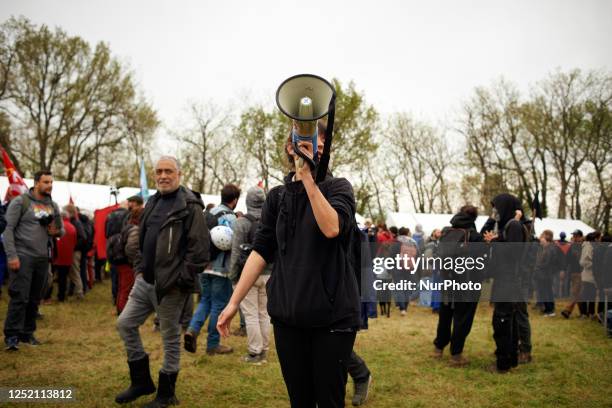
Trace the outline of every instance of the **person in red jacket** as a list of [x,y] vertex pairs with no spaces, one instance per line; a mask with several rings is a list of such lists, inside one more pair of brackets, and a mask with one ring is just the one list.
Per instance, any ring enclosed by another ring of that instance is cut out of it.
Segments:
[[394,240],[393,234],[388,229],[386,224],[380,222],[378,225],[377,242],[380,243],[389,242]]
[[65,234],[56,241],[57,250],[54,255],[53,264],[54,273],[57,273],[58,289],[58,302],[64,302],[66,293],[67,280],[73,261],[74,252],[77,241],[77,234],[76,229],[70,221],[68,213],[62,212],[63,223],[65,231]]

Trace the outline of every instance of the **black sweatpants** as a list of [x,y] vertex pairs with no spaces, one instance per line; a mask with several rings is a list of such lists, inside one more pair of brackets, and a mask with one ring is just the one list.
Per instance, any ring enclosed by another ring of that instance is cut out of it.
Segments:
[[492,321],[494,333],[493,335],[497,348],[495,353],[497,357],[497,368],[500,370],[507,370],[518,365],[518,337],[519,332],[517,316],[518,303],[504,302],[496,302],[494,306],[493,321]]
[[9,275],[9,285],[8,292],[10,296],[4,328],[4,334],[6,338],[16,336],[28,336],[34,333],[36,329],[36,318],[40,301],[43,295],[43,291],[45,287],[48,275],[49,262],[48,258],[36,258],[19,255],[20,267],[18,271],[10,270]]
[[477,308],[478,302],[455,302],[454,306],[449,303],[441,302],[439,310],[439,317],[437,329],[437,335],[434,341],[434,345],[439,349],[444,349],[450,342],[451,348],[450,347],[451,355],[456,355],[462,353],[466,339],[470,332]]
[[368,380],[368,379],[371,374],[364,360],[353,350],[349,359],[347,363],[348,372],[351,377],[355,383],[362,383]]
[[530,324],[528,311],[526,302],[521,302],[516,304],[516,308],[515,308],[518,331],[519,351],[526,353],[530,353],[532,349],[531,338],[531,328]]
[[71,266],[66,266],[56,265],[54,267],[57,274],[58,288],[58,301],[63,302],[65,301],[66,293],[67,281],[69,273]]
[[350,359],[356,335],[355,331],[347,332],[332,331],[328,329],[308,329],[274,326],[275,343],[282,373],[287,389],[292,408],[329,408],[344,407],[345,390],[347,379],[347,366]]

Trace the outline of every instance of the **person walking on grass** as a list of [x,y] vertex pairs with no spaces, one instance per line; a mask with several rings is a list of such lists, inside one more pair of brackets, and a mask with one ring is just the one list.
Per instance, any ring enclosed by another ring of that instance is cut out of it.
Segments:
[[188,189],[180,185],[181,171],[178,160],[170,156],[162,156],[155,165],[155,180],[158,192],[148,200],[139,224],[139,243],[142,261],[135,266],[136,278],[127,303],[117,321],[117,329],[125,345],[130,373],[131,385],[114,399],[118,403],[127,403],[147,394],[152,394],[156,389],[150,374],[148,354],[144,350],[138,329],[154,311],[158,313],[164,352],[164,360],[160,371],[156,398],[144,406],[148,408],[165,407],[178,404],[175,389],[179,369],[181,328],[180,317],[188,297],[192,295],[197,281],[197,273],[201,271],[208,260],[209,239],[203,212],[204,207],[201,199]]
[[[199,278],[201,298],[184,336],[184,346],[186,351],[195,353],[197,349],[197,338],[208,317],[207,338],[207,346],[206,351],[208,355],[227,354],[232,353],[233,349],[229,346],[220,344],[220,336],[216,326],[218,315],[227,304],[232,293],[232,285],[229,277],[231,250],[217,248],[213,248],[214,240],[211,244],[211,261]],[[212,230],[218,226],[228,227],[233,231],[236,220],[235,211],[241,191],[236,185],[228,184],[221,189],[221,204],[211,210],[206,216],[207,227]]]
[[[445,347],[450,344],[451,366],[460,367],[467,365],[468,361],[463,355],[464,344],[471,329],[478,305],[480,291],[455,290],[445,289],[442,293],[442,300],[439,308],[437,332],[434,342],[434,357],[441,358]],[[476,230],[475,223],[478,213],[477,208],[471,205],[464,205],[451,220],[451,227],[447,227],[442,230],[438,251],[441,258],[455,258],[468,256],[472,259],[484,256],[485,249],[483,237]],[[482,279],[481,273],[475,270],[465,271],[445,270],[443,267],[442,272],[443,279],[449,279],[459,282],[467,282],[480,283]]]
[[582,246],[584,238],[583,232],[578,229],[572,232],[571,244],[566,257],[567,265],[566,269],[570,276],[571,290],[571,301],[561,313],[565,319],[569,319],[576,305],[578,305],[580,317],[582,317],[586,315],[585,303],[581,301],[582,281],[581,275],[582,267],[580,264],[580,260],[582,252]]

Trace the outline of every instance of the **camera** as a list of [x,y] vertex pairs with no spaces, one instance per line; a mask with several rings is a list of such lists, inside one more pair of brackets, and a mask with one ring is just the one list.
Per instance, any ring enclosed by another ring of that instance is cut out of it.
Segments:
[[54,220],[54,218],[53,214],[50,214],[45,211],[41,211],[41,212],[37,214],[38,222],[39,220],[40,225],[44,227],[48,227]]

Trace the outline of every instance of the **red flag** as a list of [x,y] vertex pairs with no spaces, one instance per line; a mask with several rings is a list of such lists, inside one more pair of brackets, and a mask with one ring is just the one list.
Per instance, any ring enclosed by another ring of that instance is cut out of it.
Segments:
[[23,179],[16,169],[10,158],[7,153],[4,149],[0,147],[3,161],[7,176],[9,184],[4,200],[7,201],[24,193],[28,191],[28,187]]

